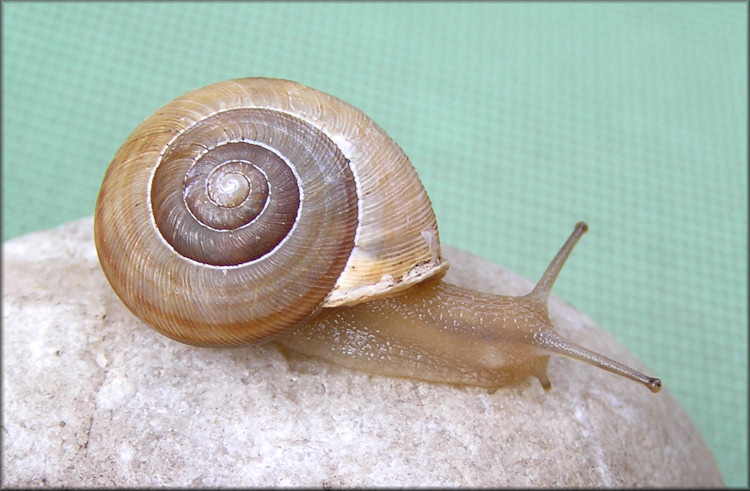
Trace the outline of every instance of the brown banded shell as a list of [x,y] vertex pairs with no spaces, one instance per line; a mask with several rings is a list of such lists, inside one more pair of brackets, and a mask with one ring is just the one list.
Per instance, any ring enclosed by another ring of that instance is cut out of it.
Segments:
[[393,140],[361,111],[332,96],[286,80],[248,78],[218,83],[187,93],[162,107],[137,127],[116,154],[104,178],[95,212],[95,239],[101,265],[115,292],[135,315],[164,334],[182,342],[199,345],[232,346],[266,340],[315,314],[322,307],[354,304],[398,291],[446,270],[448,264],[441,260],[437,226],[430,202],[408,158]]

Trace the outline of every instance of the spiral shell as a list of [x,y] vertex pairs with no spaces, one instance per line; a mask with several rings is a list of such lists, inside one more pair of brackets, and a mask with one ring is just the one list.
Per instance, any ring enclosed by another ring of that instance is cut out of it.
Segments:
[[95,241],[102,268],[116,293],[133,313],[160,332],[176,340],[194,345],[233,346],[267,340],[314,315],[323,307],[353,304],[393,293],[432,276],[444,274],[448,264],[441,257],[435,217],[424,188],[405,154],[387,134],[361,111],[336,98],[294,82],[274,79],[248,78],[222,82],[189,92],[162,107],[138,126],[121,147],[107,170],[98,198],[95,216]]

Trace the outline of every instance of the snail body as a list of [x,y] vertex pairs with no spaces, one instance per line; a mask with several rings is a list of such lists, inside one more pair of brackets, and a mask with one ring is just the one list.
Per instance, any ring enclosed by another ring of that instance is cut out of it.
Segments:
[[287,80],[248,78],[222,82],[189,92],[162,107],[137,127],[117,153],[107,171],[97,201],[94,225],[95,243],[102,268],[117,295],[136,316],[166,336],[191,345],[226,347],[276,340],[285,347],[366,372],[438,382],[495,388],[535,376],[548,390],[547,365],[551,353],[573,357],[640,382],[656,393],[661,382],[563,339],[554,330],[545,307],[553,282],[586,226],[580,222],[532,292],[522,297],[491,296],[442,281],[449,264],[441,257],[437,225],[428,196],[404,152],[377,124],[356,108],[327,94]]

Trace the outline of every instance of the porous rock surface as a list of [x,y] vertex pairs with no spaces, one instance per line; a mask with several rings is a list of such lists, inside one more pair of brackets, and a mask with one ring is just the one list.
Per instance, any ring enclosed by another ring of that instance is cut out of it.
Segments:
[[[495,392],[368,375],[302,356],[285,357],[274,344],[226,350],[189,347],[164,338],[134,318],[113,293],[99,267],[92,236],[92,220],[88,218],[5,242],[3,246],[3,413],[2,486],[303,486],[326,487],[351,486],[723,486],[715,461],[688,416],[665,389],[654,395],[642,386],[580,362],[553,356],[549,368],[552,391],[544,392],[536,379]],[[550,304],[551,318],[563,335],[638,369],[646,368],[589,318],[553,296]],[[526,292],[532,283],[484,260],[444,246],[444,255],[453,262],[448,279],[490,291],[517,294]]]

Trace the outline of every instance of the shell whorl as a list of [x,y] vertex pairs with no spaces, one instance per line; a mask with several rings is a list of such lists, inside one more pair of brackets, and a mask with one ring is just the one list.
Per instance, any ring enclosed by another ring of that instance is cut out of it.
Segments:
[[373,122],[360,111],[334,97],[296,83],[282,80],[249,78],[217,83],[188,93],[167,104],[139,125],[118,151],[107,172],[99,195],[95,216],[95,239],[102,268],[117,294],[137,316],[169,337],[195,345],[234,346],[266,340],[313,315],[322,307],[356,303],[377,295],[385,295],[445,270],[448,265],[441,260],[435,218],[423,187],[402,150]]

